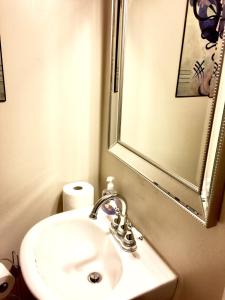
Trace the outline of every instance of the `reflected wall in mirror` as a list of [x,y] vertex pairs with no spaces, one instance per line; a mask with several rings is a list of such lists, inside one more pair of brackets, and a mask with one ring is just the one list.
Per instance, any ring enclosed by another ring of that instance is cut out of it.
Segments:
[[[218,49],[212,58],[218,62],[214,77],[210,80],[213,98],[199,96],[195,97],[176,97],[177,82],[184,31],[184,23],[187,12],[187,3],[184,1],[174,0],[166,7],[164,1],[134,0],[113,1],[112,25],[111,76],[109,150],[123,161],[145,177],[155,186],[207,226],[215,225],[219,209],[223,186],[222,166],[223,124],[223,113],[224,101],[218,92],[218,85],[222,64],[224,41],[221,37],[210,49]],[[217,19],[217,24],[220,28],[220,36],[222,37],[224,23]],[[189,79],[195,80],[196,69],[194,64]],[[215,21],[215,16],[210,13],[207,19]],[[194,48],[196,44],[189,42],[189,47]],[[198,5],[197,0],[190,3],[195,2],[195,10]],[[210,11],[213,4],[209,0]],[[197,33],[201,37],[201,27]],[[223,9],[219,13],[222,19]],[[206,76],[203,69],[202,76]],[[209,41],[205,39],[206,46]]]

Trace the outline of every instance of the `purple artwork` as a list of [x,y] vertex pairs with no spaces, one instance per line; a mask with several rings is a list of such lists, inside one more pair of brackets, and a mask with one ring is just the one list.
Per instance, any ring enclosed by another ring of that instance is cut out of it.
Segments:
[[216,0],[188,0],[187,6],[186,19],[184,31],[183,40],[180,63],[177,83],[176,96],[177,97],[211,96],[212,90],[212,80],[216,73],[218,68],[216,51],[221,48],[221,42],[223,35],[225,20],[225,10],[224,1]]

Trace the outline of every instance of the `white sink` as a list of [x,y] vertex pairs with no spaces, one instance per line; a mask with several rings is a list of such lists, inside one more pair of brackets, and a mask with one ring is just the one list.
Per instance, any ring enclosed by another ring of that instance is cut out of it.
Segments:
[[[99,212],[98,220],[91,220],[88,216],[92,208],[85,208],[66,212],[49,217],[41,221],[31,228],[23,239],[20,251],[20,260],[23,276],[29,288],[36,298],[42,300],[81,300],[85,299],[100,300],[125,300],[132,299],[145,294],[148,300],[153,299],[168,300],[172,298],[176,285],[177,277],[161,259],[146,241],[137,241],[137,251],[133,253],[129,253],[122,250],[109,232],[109,228],[110,222],[104,214]],[[89,276],[92,272],[97,272],[93,276]],[[91,281],[97,281],[95,284]]]

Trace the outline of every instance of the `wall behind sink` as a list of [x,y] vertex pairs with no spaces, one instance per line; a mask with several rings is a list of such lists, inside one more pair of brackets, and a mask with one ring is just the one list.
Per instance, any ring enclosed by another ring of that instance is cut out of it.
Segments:
[[[114,157],[107,151],[108,107],[109,88],[108,84],[110,80],[109,68],[105,68],[105,90],[102,131],[102,137],[103,141],[102,145],[101,162],[101,188],[104,189],[106,176],[113,175],[116,179],[117,190],[127,198],[128,202],[128,212],[131,218],[157,250],[174,270],[179,274],[179,286],[176,293],[175,300],[221,300],[225,281],[225,205],[223,205],[220,219],[217,226],[209,229],[206,229],[189,215],[161,193],[150,185],[145,179],[138,175]],[[105,5],[105,32],[104,37],[110,36],[110,0]],[[104,64],[109,67],[109,51],[105,51]],[[107,50],[109,46],[109,39],[105,39],[104,44]],[[222,82],[223,93],[225,98],[225,81]]]
[[75,180],[88,180],[97,187],[99,155],[99,122],[101,90],[102,20],[102,0],[20,0],[16,1],[0,0],[0,30],[2,45],[7,101],[0,104],[0,257],[9,256],[12,249],[18,249],[22,237],[29,228],[39,220],[51,214],[56,212],[62,188],[65,183]]

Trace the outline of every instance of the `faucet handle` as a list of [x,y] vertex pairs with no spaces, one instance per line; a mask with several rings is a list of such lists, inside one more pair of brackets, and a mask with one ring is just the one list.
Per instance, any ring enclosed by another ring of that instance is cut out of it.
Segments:
[[143,239],[144,241],[144,238],[142,234],[138,229],[137,231],[137,228],[133,226],[132,229],[134,236],[138,239],[142,241]]
[[114,230],[118,230],[117,229],[120,223],[121,219],[121,214],[119,208],[115,208],[115,216],[112,221],[111,224],[111,225]]
[[127,229],[131,230],[133,234],[136,239],[143,240],[144,238],[141,232],[134,226],[133,225],[128,219],[127,221],[127,225],[126,223]]
[[127,231],[131,231],[132,229],[132,223],[127,219],[125,226],[126,230]]
[[128,249],[132,252],[136,250],[137,248],[137,246],[135,238],[132,230],[132,226],[131,222],[127,220],[125,226],[125,231],[123,239],[123,247]]

